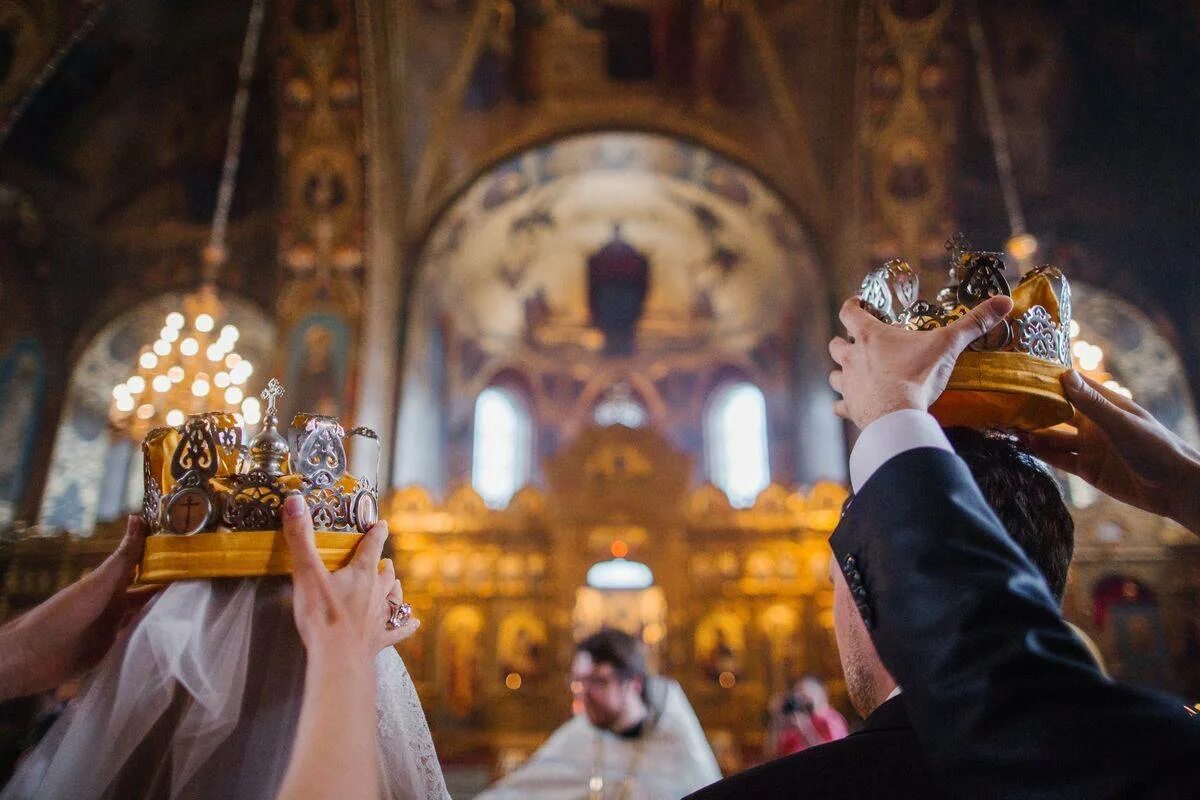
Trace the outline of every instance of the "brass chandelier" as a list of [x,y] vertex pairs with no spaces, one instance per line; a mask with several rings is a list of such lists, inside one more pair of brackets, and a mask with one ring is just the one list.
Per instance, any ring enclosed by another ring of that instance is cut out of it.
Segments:
[[239,163],[252,77],[264,16],[264,0],[256,0],[252,5],[241,54],[237,87],[230,118],[226,151],[208,245],[204,248],[202,278],[198,289],[184,298],[180,307],[167,314],[157,339],[142,346],[130,376],[113,386],[110,419],[115,427],[138,441],[153,427],[182,425],[188,414],[220,410],[235,414],[241,423],[254,426],[261,421],[261,403],[246,387],[254,371],[254,365],[235,350],[241,331],[228,320],[217,292],[217,276],[227,257],[225,238]]

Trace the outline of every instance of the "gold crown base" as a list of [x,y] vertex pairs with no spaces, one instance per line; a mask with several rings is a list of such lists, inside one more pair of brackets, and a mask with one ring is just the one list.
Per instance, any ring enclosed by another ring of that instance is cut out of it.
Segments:
[[946,390],[930,409],[931,414],[944,426],[962,426],[981,429],[1020,430],[1037,430],[1070,421],[1075,411],[1064,394],[1060,378],[1069,370],[1061,364],[1047,361],[1020,353],[967,351],[961,354],[949,379]]
[[[165,583],[177,580],[260,577],[291,574],[292,562],[283,531],[272,530],[213,533],[193,536],[151,536],[146,538],[144,555],[138,571],[137,582],[141,584]],[[363,534],[317,530],[315,537],[316,549],[326,568],[332,571],[348,564]]]

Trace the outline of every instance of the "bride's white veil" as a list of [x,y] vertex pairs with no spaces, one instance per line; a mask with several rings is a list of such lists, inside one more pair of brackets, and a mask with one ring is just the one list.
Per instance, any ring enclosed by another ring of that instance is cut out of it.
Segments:
[[[19,767],[0,799],[35,798],[107,799],[274,798],[287,766],[301,703],[305,666],[304,649],[292,620],[290,579],[282,578],[175,582],[154,599],[135,625],[105,657],[78,698]],[[420,702],[401,658],[390,647],[376,658],[379,754],[384,797],[402,800],[448,800],[448,794]]]

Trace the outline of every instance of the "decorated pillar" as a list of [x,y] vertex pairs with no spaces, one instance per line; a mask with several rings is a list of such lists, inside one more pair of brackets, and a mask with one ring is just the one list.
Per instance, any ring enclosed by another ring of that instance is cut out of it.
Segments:
[[364,252],[365,169],[362,142],[362,112],[358,47],[358,21],[352,0],[282,0],[276,5],[279,37],[279,152],[281,163],[279,249],[282,271],[277,311],[280,351],[277,367],[289,388],[289,409],[342,416],[353,409],[358,384],[357,357],[362,331],[362,306],[366,276]]
[[909,261],[932,286],[945,281],[946,257],[944,243],[954,227],[950,205],[951,162],[959,122],[956,86],[960,85],[961,48],[952,39],[954,0],[877,0],[864,7],[860,24],[859,139],[860,143],[858,201],[860,217],[863,269],[896,257]]

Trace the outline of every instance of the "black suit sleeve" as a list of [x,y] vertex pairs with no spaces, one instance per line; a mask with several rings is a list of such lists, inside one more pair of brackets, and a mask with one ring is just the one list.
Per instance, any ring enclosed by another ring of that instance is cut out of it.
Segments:
[[1084,647],[1063,623],[1043,578],[1007,534],[981,495],[964,463],[955,455],[937,449],[917,449],[896,456],[877,471],[850,504],[830,541],[841,566],[861,587],[858,598],[880,656],[903,689],[910,717],[935,772],[960,796],[976,798],[1200,797],[1200,726],[1187,717],[1180,702],[1110,682],[1095,667]]

